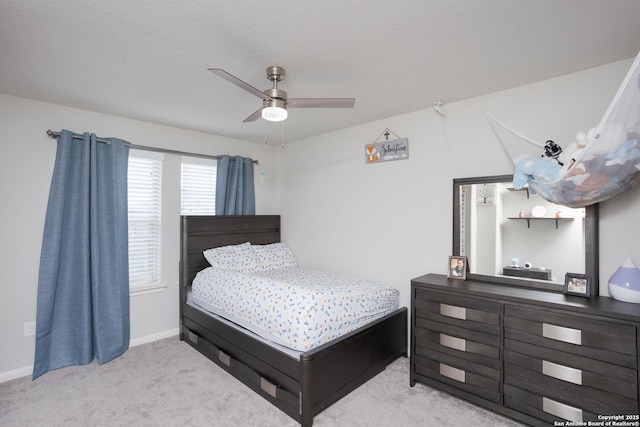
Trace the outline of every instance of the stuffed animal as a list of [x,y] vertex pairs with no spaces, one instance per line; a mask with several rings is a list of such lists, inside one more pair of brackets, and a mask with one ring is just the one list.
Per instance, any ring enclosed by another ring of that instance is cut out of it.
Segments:
[[622,165],[629,161],[633,161],[640,158],[640,149],[637,148],[638,143],[635,139],[631,139],[622,144],[615,152],[607,154],[605,157],[608,160],[605,162],[605,166]]
[[597,128],[593,128],[588,131],[586,136],[590,148],[584,154],[581,159],[585,161],[604,156],[614,151],[627,140],[627,133],[623,126],[613,123],[607,123]]
[[572,142],[563,150],[561,154],[558,158],[559,162],[564,165],[565,169],[565,173],[569,171],[574,165],[580,159],[582,150],[586,147],[587,143],[587,134],[584,132],[578,132],[576,135],[576,139]]
[[589,197],[582,196],[583,199],[593,198],[599,195],[599,194],[605,186],[615,181],[615,177],[602,172],[602,167],[600,162],[593,161],[591,162],[579,162],[570,172],[565,175],[565,180],[570,181],[575,185],[574,190],[575,193],[585,193],[589,194]]
[[545,144],[544,151],[543,155],[540,157],[548,157],[556,160],[560,166],[564,165],[557,159],[562,153],[562,148],[552,140],[547,140]]
[[548,161],[549,160],[528,156],[522,158],[516,165],[513,180],[514,189],[519,189],[524,188],[525,185],[532,180],[553,181],[558,178],[561,168],[560,164]]

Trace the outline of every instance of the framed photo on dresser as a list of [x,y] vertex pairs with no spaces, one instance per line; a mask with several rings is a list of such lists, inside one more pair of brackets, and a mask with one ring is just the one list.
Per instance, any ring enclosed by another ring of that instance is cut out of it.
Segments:
[[449,256],[448,271],[448,277],[457,279],[466,280],[467,266],[467,258],[463,256]]
[[574,295],[588,298],[591,296],[590,283],[588,277],[584,274],[566,273],[565,278],[564,293],[568,295]]

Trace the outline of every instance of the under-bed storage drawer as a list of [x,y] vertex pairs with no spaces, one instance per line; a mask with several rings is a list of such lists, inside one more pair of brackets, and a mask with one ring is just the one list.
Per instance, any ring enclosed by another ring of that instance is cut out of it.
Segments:
[[265,364],[249,355],[244,351],[221,337],[213,335],[203,330],[197,323],[185,318],[183,326],[183,334],[185,342],[197,349],[208,358],[288,414],[295,418],[299,417],[299,382]]
[[506,305],[504,321],[505,330],[504,355],[505,406],[524,412],[549,422],[561,419],[577,422],[598,419],[598,415],[638,414],[638,391],[636,327],[630,324],[613,323],[595,316],[569,315],[543,309]]
[[414,302],[414,351],[415,373],[466,391],[495,402],[500,402],[501,363],[500,359],[501,327],[500,319],[501,305],[486,299],[465,297],[419,289],[415,289]]

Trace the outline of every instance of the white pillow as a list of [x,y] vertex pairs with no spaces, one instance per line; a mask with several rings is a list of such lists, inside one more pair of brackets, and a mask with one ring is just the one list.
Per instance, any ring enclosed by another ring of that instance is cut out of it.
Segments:
[[261,261],[251,246],[249,242],[246,243],[213,248],[206,250],[203,253],[206,259],[212,267],[245,272],[253,272],[263,270]]
[[272,243],[274,244],[260,245],[251,245],[257,255],[263,270],[267,270],[278,269],[288,267],[297,266],[297,262],[292,252],[285,243]]

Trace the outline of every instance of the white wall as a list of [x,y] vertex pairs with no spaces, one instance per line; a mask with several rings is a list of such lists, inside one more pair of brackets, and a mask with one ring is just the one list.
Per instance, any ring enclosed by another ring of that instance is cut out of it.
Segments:
[[[485,119],[484,111],[489,112],[516,130],[537,141],[554,140],[562,145],[568,144],[578,131],[585,131],[599,122],[632,62],[627,60],[546,81],[445,105],[447,115],[443,117],[428,109],[288,144],[278,159],[278,197],[283,223],[283,239],[288,242],[302,265],[331,269],[387,281],[401,290],[401,303],[409,307],[410,279],[431,272],[444,274],[452,245],[452,178],[508,174],[513,173],[513,165]],[[640,262],[637,244],[629,236],[640,236],[640,223],[634,219],[640,216],[640,199],[637,188],[601,204],[600,247],[601,295],[608,295],[607,279],[629,255]],[[410,159],[376,164],[365,164],[364,145],[372,142],[386,128],[409,140]],[[402,102],[392,99],[380,102]]]
[[[34,337],[23,337],[23,323],[35,320],[38,271],[43,226],[56,149],[56,142],[45,134],[48,129],[56,131],[65,128],[77,132],[89,131],[103,137],[118,137],[136,144],[204,154],[240,154],[259,160],[267,175],[272,175],[277,148],[263,145],[64,107],[0,94],[0,194],[2,198],[0,213],[0,374],[0,380],[30,374],[35,345]],[[162,259],[163,265],[162,276],[167,288],[161,292],[131,297],[131,337],[134,344],[177,333],[178,329],[179,196],[180,182],[180,157],[175,155],[165,155],[163,199]],[[262,185],[257,178],[256,185],[257,214],[278,213],[273,203],[274,185],[268,178]]]
[[[327,269],[383,280],[402,290],[401,304],[409,306],[408,285],[411,278],[432,271],[444,271],[451,248],[451,199],[452,195],[451,172],[452,154],[443,140],[442,119],[429,110],[414,113],[329,134],[286,145],[278,160],[278,187],[282,218],[283,240],[289,244],[302,266]],[[387,127],[400,137],[409,139],[409,159],[365,165],[365,145],[373,142]]]

